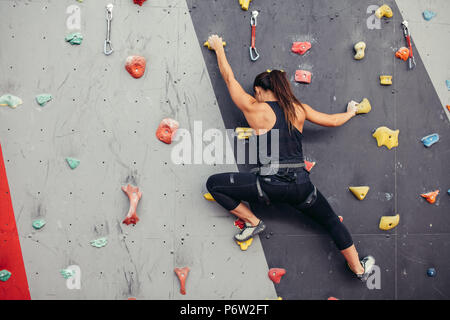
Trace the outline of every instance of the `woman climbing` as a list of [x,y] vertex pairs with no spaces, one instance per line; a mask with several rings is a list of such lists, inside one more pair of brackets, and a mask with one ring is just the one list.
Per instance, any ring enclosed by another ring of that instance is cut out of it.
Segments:
[[[224,173],[212,175],[206,183],[208,191],[219,204],[245,222],[245,228],[234,237],[237,241],[245,241],[266,229],[264,223],[241,201],[252,202],[260,201],[288,203],[320,224],[326,229],[345,258],[350,269],[363,281],[367,279],[376,260],[370,255],[360,261],[350,233],[339,219],[325,198],[310,181],[308,171],[305,170],[302,149],[302,132],[305,120],[327,127],[341,126],[356,115],[356,105],[350,102],[345,113],[329,114],[318,112],[308,105],[299,101],[294,95],[289,82],[284,72],[276,70],[261,73],[254,79],[254,97],[246,93],[236,79],[226,57],[221,38],[213,34],[208,40],[211,47],[216,52],[219,69],[234,103],[243,113],[248,123],[254,130],[257,137],[257,151],[258,167],[256,173]],[[273,132],[277,132],[278,137],[274,138]],[[277,156],[274,155],[274,143]]]

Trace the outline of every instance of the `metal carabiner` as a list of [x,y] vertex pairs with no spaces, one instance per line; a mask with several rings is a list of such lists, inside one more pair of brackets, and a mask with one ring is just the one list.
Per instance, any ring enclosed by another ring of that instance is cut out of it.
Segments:
[[251,21],[252,34],[251,39],[251,45],[249,49],[250,53],[250,57],[252,61],[256,61],[259,57],[259,55],[257,51],[255,46],[256,34],[257,17],[259,13],[256,10],[252,12]]
[[106,55],[110,55],[113,51],[113,50],[110,37],[111,35],[111,26],[112,16],[113,4],[108,4],[106,7],[106,14],[107,26],[107,30],[106,39],[104,45],[104,54]]

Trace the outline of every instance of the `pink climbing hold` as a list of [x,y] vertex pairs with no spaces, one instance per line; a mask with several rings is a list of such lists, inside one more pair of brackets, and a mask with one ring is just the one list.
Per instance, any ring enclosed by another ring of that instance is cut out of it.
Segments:
[[126,60],[125,67],[126,69],[130,74],[132,76],[135,78],[139,78],[143,76],[145,72],[146,66],[146,61],[144,57],[140,56],[128,56]]
[[293,42],[293,44],[291,50],[293,52],[302,55],[306,53],[311,47],[311,43],[309,42]]
[[281,279],[281,277],[285,275],[286,274],[286,270],[282,268],[273,268],[269,270],[268,275],[269,277],[273,282],[277,284],[280,283]]
[[314,166],[315,166],[316,162],[311,162],[306,160],[304,161],[305,165],[305,168],[309,173]]
[[339,300],[339,299],[331,296],[332,297],[330,297],[326,300]]
[[312,76],[311,72],[304,70],[296,70],[295,76],[295,80],[296,82],[307,83],[311,83],[311,76]]
[[126,187],[122,185],[122,190],[127,194],[130,202],[130,205],[128,213],[126,217],[122,222],[128,225],[131,224],[136,224],[139,220],[136,210],[139,201],[142,196],[142,194],[139,190],[139,188],[128,184]]
[[134,3],[140,5],[138,6],[142,6],[142,4],[147,0],[133,0]]

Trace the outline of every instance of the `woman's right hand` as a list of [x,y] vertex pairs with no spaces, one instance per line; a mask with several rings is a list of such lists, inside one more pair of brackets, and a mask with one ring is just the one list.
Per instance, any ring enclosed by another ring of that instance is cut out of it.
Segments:
[[222,38],[217,35],[211,35],[208,39],[210,46],[214,51],[216,51],[221,48],[222,50],[223,48],[223,42]]

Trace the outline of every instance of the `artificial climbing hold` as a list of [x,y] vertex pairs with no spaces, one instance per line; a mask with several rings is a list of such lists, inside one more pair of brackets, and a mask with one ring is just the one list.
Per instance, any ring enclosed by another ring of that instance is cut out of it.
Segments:
[[383,85],[392,85],[392,76],[388,75],[380,75],[380,84]]
[[253,0],[239,0],[239,3],[242,9],[246,11],[249,9],[250,2]]
[[432,134],[431,134],[422,138],[421,141],[424,145],[425,147],[429,147],[433,145],[434,144],[439,141],[439,135],[436,133]]
[[9,94],[5,94],[0,97],[0,106],[8,106],[12,108],[16,108],[19,105],[23,103],[23,102],[19,97]]
[[237,241],[236,239],[236,242],[240,247],[242,251],[246,251],[251,244],[252,244],[253,240],[253,238],[251,238],[245,241]]
[[450,105],[446,105],[447,110],[450,112]]
[[362,200],[365,198],[370,188],[371,187],[365,186],[360,186],[356,187],[349,187],[349,189],[354,195],[357,199]]
[[379,227],[381,230],[385,230],[386,231],[394,228],[398,225],[400,218],[399,214],[398,214],[394,216],[382,216],[380,220]]
[[426,21],[430,21],[432,18],[436,16],[436,13],[428,10],[426,10],[423,12],[423,16]]
[[69,166],[72,170],[78,167],[80,163],[80,160],[73,158],[67,157],[66,160]]
[[383,18],[382,17],[390,18],[394,15],[393,14],[392,10],[388,5],[384,4],[375,11],[375,16],[379,19]]
[[138,203],[142,196],[142,194],[139,190],[139,188],[128,184],[126,187],[124,186],[121,188],[128,196],[130,204],[129,209],[129,210],[126,217],[122,222],[128,225],[131,224],[136,224],[139,220],[136,210]]
[[82,43],[83,37],[81,33],[77,32],[69,34],[65,37],[65,41],[68,42],[73,45],[79,45]]
[[339,299],[334,297],[330,297],[326,300],[339,300]]
[[63,269],[61,271],[60,269],[60,274],[66,279],[67,279],[75,275],[75,270]]
[[279,284],[281,280],[281,277],[285,275],[286,274],[286,270],[282,268],[271,268],[268,273],[269,278],[274,282],[274,283]]
[[171,144],[173,138],[179,126],[179,124],[176,120],[169,118],[164,118],[160,123],[160,124],[157,129],[156,133],[156,137],[161,141],[167,144]]
[[360,103],[356,105],[357,109],[356,115],[357,114],[365,114],[370,112],[371,110],[371,106],[370,102],[367,98],[363,98],[363,99]]
[[437,273],[435,268],[428,268],[427,271],[427,275],[430,277],[435,277]]
[[296,70],[295,77],[295,81],[297,82],[306,83],[310,83],[311,81],[311,76],[312,76],[311,72],[304,70]]
[[40,106],[44,106],[45,104],[51,100],[52,100],[52,95],[50,94],[40,94],[36,96],[36,100],[37,102]]
[[242,230],[242,228],[243,230],[245,226],[245,222],[239,218],[234,221],[234,225],[238,228]]
[[304,161],[305,165],[305,168],[309,173],[314,166],[315,166],[316,162],[311,162],[306,160]]
[[448,90],[450,91],[450,80],[446,80],[446,85]]
[[384,126],[377,128],[376,130],[373,134],[372,136],[377,140],[378,147],[385,146],[389,149],[391,149],[398,146],[398,142],[399,130],[392,130]]
[[146,61],[144,57],[140,56],[128,56],[125,63],[125,67],[132,77],[137,78],[139,78],[143,76],[145,72],[146,66]]
[[[204,46],[208,48],[209,50],[213,50],[208,41],[207,40],[204,44]],[[222,43],[224,48],[226,46],[226,42],[224,41]]]
[[312,47],[311,43],[306,41],[307,42],[293,42],[293,44],[291,50],[293,52],[302,55],[306,53]]
[[237,127],[235,130],[235,134],[237,134],[237,139],[241,140],[245,139],[249,139],[253,134],[253,129],[251,128],[241,127]]
[[354,57],[354,59],[359,60],[363,59],[365,55],[366,43],[362,41],[360,41],[354,45],[354,49],[356,53]]
[[101,237],[103,238],[100,238],[90,241],[90,244],[94,247],[100,248],[106,246],[106,245],[108,242],[106,237]]
[[183,295],[187,294],[186,293],[186,280],[188,276],[190,269],[187,267],[183,267],[185,268],[175,268],[174,271],[176,274],[180,282],[180,293]]
[[205,199],[209,201],[215,201],[215,200],[211,194],[209,193],[205,193],[204,196]]
[[42,228],[46,223],[47,222],[43,219],[37,219],[32,222],[32,224],[33,228],[37,230]]
[[448,194],[449,196],[450,194],[450,190],[449,188],[447,192]]
[[430,204],[434,204],[436,202],[437,196],[438,196],[440,191],[438,190],[436,190],[434,191],[422,194],[421,195],[422,197],[426,199],[426,201],[430,203]]
[[405,61],[407,61],[409,57],[410,53],[408,48],[404,47],[400,47],[402,48],[399,48],[395,55],[396,57]]
[[133,0],[134,3],[140,5],[138,6],[142,6],[142,4],[147,0]]
[[338,216],[339,219],[342,224],[343,221],[343,217],[342,216]]
[[5,269],[4,270],[0,270],[0,281],[6,282],[11,276],[12,274],[11,272]]

